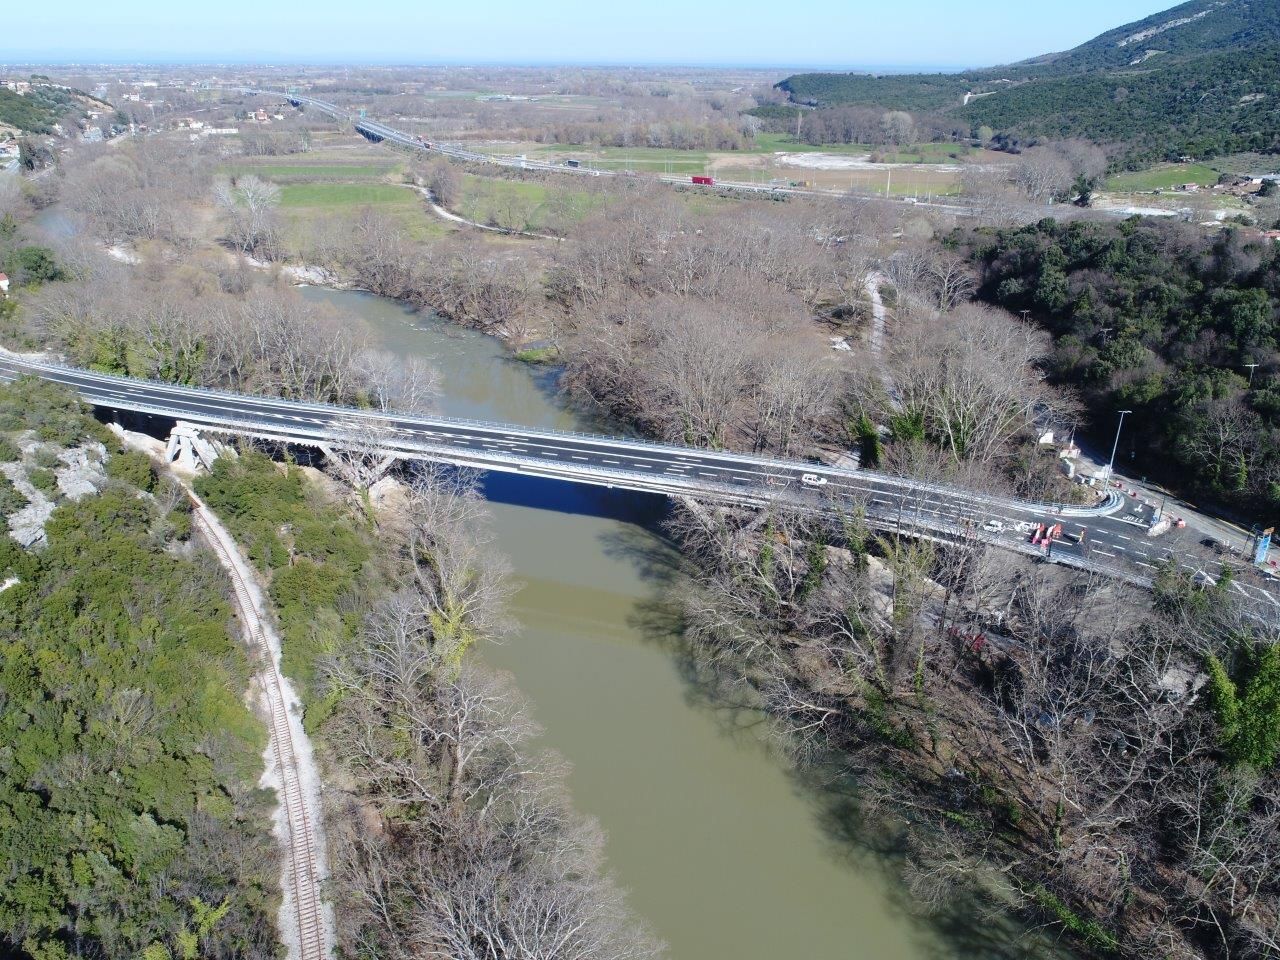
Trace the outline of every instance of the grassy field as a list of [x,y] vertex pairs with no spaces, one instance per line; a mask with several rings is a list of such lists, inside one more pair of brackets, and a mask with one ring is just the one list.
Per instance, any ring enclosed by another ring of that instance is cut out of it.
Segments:
[[778,182],[831,190],[853,190],[860,193],[883,194],[888,186],[890,195],[900,197],[920,197],[953,195],[959,192],[957,176],[949,171],[915,170],[894,170],[891,179],[887,170],[861,168],[853,170],[830,171],[783,168],[764,170],[760,167],[748,168],[723,167],[715,173],[719,180],[752,183]]
[[444,222],[430,213],[418,195],[407,187],[375,183],[286,183],[281,189],[281,210],[284,217],[288,237],[298,249],[306,249],[309,232],[317,222],[367,206],[375,208],[392,217],[411,239],[429,241],[443,236],[451,230]]
[[238,164],[226,171],[241,174],[250,172],[274,181],[285,180],[334,180],[379,179],[397,171],[398,167],[391,165],[359,164],[286,164],[253,163],[249,164]]
[[589,164],[592,168],[611,171],[632,171],[638,173],[665,175],[701,174],[707,170],[707,160],[663,160],[640,157],[625,157],[592,160]]
[[[774,165],[770,158],[776,153],[818,153],[855,156],[875,155],[885,164],[954,164],[979,153],[966,146],[952,143],[929,143],[900,148],[883,148],[864,144],[812,145],[801,143],[784,134],[760,134],[754,149],[742,151],[677,150],[662,148],[595,148],[584,145],[541,145],[529,151],[553,157],[574,158],[593,168],[614,171],[631,170],[638,173],[686,176],[711,172],[723,178],[757,181],[773,178],[791,180],[815,179],[813,171]],[[951,177],[944,183],[925,185],[934,191],[951,188]],[[854,175],[853,182],[877,179],[875,175]],[[894,193],[913,193],[912,188],[894,186]],[[829,180],[831,176],[819,174],[816,179]],[[740,167],[734,157],[743,157]]]
[[608,194],[600,190],[575,188],[571,183],[541,183],[483,177],[468,174],[463,177],[462,197],[454,208],[458,214],[471,220],[508,229],[527,230],[559,229],[581,220],[594,210],[608,202]]
[[1136,192],[1171,189],[1181,184],[1196,183],[1202,186],[1210,186],[1218,182],[1219,170],[1204,164],[1161,164],[1147,170],[1120,174],[1108,180],[1105,187],[1110,192]]
[[281,189],[281,206],[286,209],[299,207],[322,208],[374,205],[419,205],[416,196],[405,188],[390,184],[307,183],[303,184],[286,184]]
[[641,147],[597,147],[593,145],[571,144],[550,144],[537,146],[537,152],[548,154],[560,154],[617,160],[624,159],[643,160],[652,162],[690,160],[707,161],[710,151]]
[[901,147],[890,147],[865,144],[837,144],[813,145],[796,141],[790,134],[762,133],[757,135],[754,153],[820,153],[838,155],[879,155],[885,163],[952,163],[973,153],[974,149],[966,145],[949,142],[915,144]]

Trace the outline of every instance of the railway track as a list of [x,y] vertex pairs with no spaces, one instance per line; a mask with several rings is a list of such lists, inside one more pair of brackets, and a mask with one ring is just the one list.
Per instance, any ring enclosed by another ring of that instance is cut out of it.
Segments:
[[283,905],[281,924],[282,933],[289,927],[296,938],[297,960],[327,960],[331,954],[329,932],[322,895],[323,873],[319,848],[321,840],[309,808],[289,713],[289,703],[274,654],[263,627],[264,617],[254,595],[239,572],[239,565],[217,529],[205,515],[206,507],[190,493],[196,523],[230,574],[236,601],[248,637],[264,661],[261,675],[268,708],[269,747],[280,779],[280,797],[285,828],[285,867],[282,879]]

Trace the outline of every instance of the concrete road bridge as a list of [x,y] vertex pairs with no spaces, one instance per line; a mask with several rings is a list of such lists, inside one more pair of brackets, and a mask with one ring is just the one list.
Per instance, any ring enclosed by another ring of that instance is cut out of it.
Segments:
[[[0,383],[28,374],[67,386],[96,409],[144,415],[172,423],[169,454],[183,452],[206,465],[217,453],[217,437],[239,436],[320,450],[353,449],[384,469],[399,461],[422,461],[655,494],[716,504],[766,508],[773,505],[826,514],[861,514],[870,528],[943,543],[979,543],[1150,588],[1160,565],[1171,561],[1194,575],[1217,578],[1229,561],[1209,562],[1149,535],[1152,506],[1113,488],[1093,507],[1031,502],[866,470],[615,437],[260,397],[109,375],[0,351]],[[1267,611],[1268,621],[1280,610],[1280,601],[1269,586],[1232,580],[1232,589]],[[1049,545],[1032,543],[1031,529],[1061,525],[1061,538]]]
[[863,513],[872,527],[945,542],[969,539],[1030,556],[1045,556],[1044,547],[1031,544],[1027,529],[1040,524],[1062,524],[1064,534],[1047,559],[1146,585],[1166,555],[1147,534],[1148,510],[1114,489],[1095,507],[1030,502],[880,473],[800,461],[648,442],[640,439],[537,429],[506,424],[348,408],[208,390],[103,374],[9,353],[0,357],[0,381],[31,375],[68,386],[95,408],[139,414],[174,422],[170,451],[185,449],[208,458],[210,445],[200,439],[233,435],[321,449],[343,448],[367,451],[376,461],[425,461],[733,505],[765,507],[773,503],[811,511]]

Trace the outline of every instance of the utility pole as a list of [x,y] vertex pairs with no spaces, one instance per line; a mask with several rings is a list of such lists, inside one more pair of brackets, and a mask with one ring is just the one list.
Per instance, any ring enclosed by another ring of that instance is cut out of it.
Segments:
[[1118,448],[1118,444],[1125,416],[1131,413],[1131,410],[1123,410],[1119,412],[1120,417],[1108,467],[1108,478],[1112,475],[1116,453]]
[[1248,368],[1250,372],[1249,377],[1249,389],[1251,390],[1255,371],[1259,364],[1257,363],[1249,363],[1243,365]]

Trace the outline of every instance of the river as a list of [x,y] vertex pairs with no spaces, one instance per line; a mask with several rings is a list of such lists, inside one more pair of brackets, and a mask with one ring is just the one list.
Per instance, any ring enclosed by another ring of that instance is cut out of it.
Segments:
[[[486,478],[498,548],[510,558],[520,587],[512,611],[522,627],[515,637],[482,651],[487,662],[511,673],[545,731],[543,741],[573,764],[569,782],[576,807],[600,821],[607,835],[607,858],[635,910],[670,947],[671,960],[956,960],[980,957],[1046,957],[1049,945],[1016,936],[1016,927],[982,918],[937,924],[912,915],[898,874],[872,849],[892,844],[892,835],[855,822],[856,803],[803,786],[769,748],[759,715],[713,703],[680,665],[679,640],[665,620],[669,548],[657,531],[667,504],[658,497],[496,474]],[[550,427],[588,429],[589,425],[556,396],[553,374],[512,361],[496,340],[412,312],[397,303],[358,292],[303,288],[303,296],[365,319],[385,349],[431,360],[443,375],[439,411],[447,415]],[[873,832],[863,843],[837,838]]]
[[[657,531],[667,503],[653,496],[496,474],[485,478],[499,549],[508,556],[521,586],[511,610],[522,627],[516,636],[482,650],[489,664],[511,673],[545,731],[542,741],[572,763],[569,785],[576,807],[599,821],[607,834],[607,859],[638,915],[670,946],[670,960],[1010,960],[1060,956],[1051,943],[1022,935],[1014,922],[961,914],[941,924],[914,916],[895,868],[878,850],[895,846],[891,830],[857,822],[855,800],[803,785],[770,750],[759,715],[713,702],[681,666],[678,637],[665,620],[670,550]],[[439,411],[446,415],[568,429],[593,427],[556,396],[553,373],[513,361],[499,342],[365,293],[306,287],[301,295],[363,319],[384,349],[430,360],[442,375]],[[36,224],[56,236],[75,233],[74,225],[55,207],[40,212]]]

